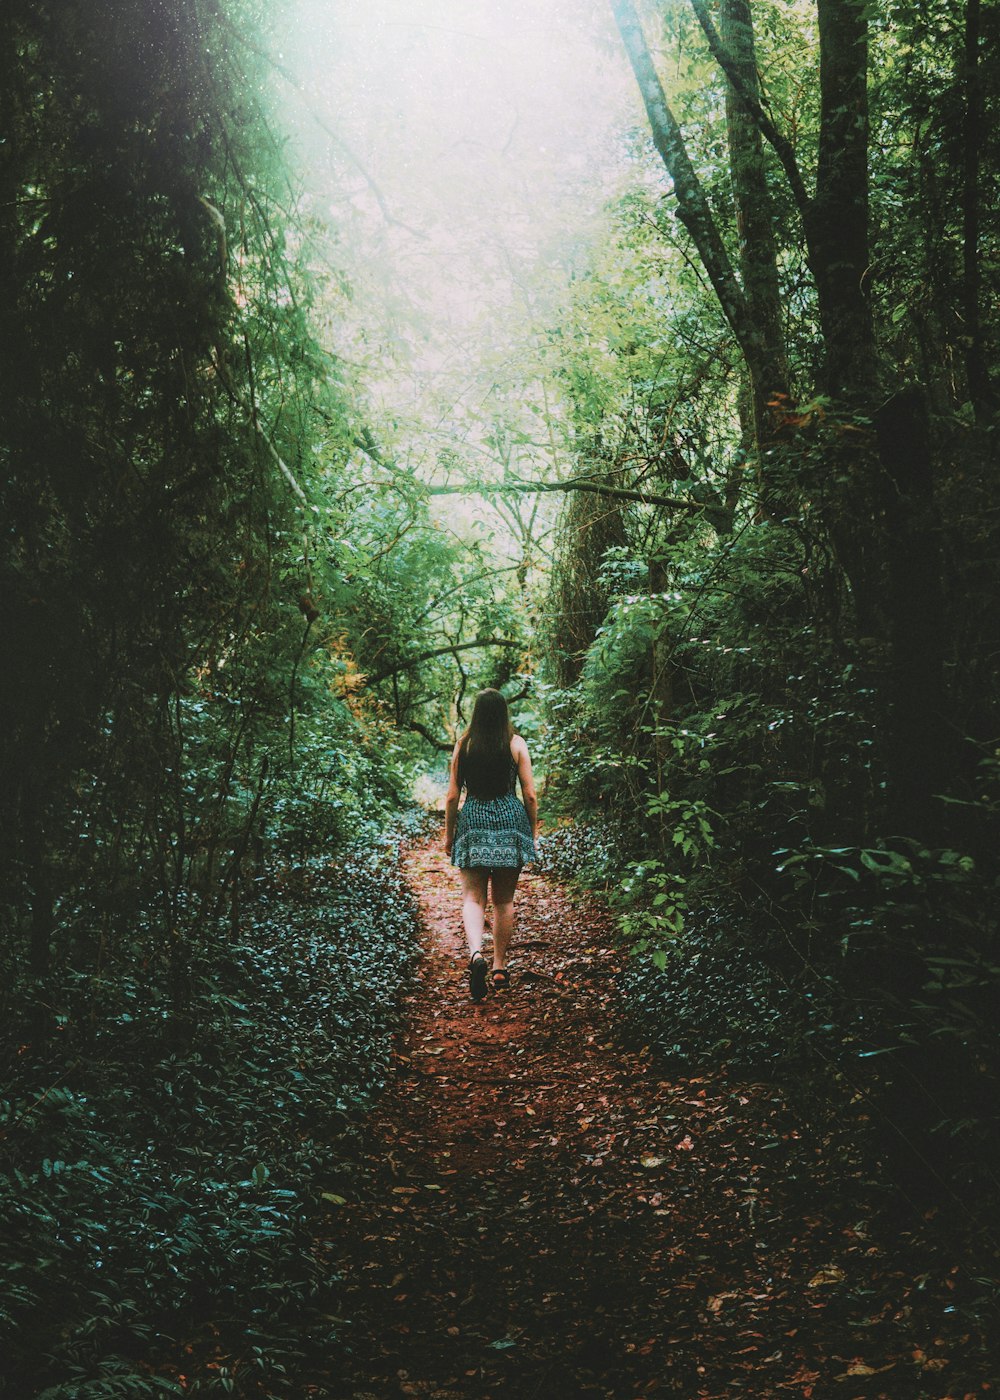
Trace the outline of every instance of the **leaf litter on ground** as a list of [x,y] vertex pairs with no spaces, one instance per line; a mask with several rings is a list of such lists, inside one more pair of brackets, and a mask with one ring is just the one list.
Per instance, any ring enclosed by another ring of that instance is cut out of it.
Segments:
[[[990,1330],[954,1307],[977,1290],[963,1269],[961,1241],[941,1236],[916,1212],[901,1231],[896,1213],[884,1211],[887,1187],[852,1136],[796,1116],[779,1082],[740,1078],[709,1058],[697,1074],[677,1075],[651,1049],[620,1039],[625,958],[606,910],[545,876],[526,871],[519,886],[511,988],[474,1006],[468,998],[458,895],[433,838],[410,852],[406,863],[421,909],[423,972],[409,995],[408,1028],[399,1044],[394,1074],[368,1126],[369,1156],[358,1203],[332,1217],[320,1247],[342,1280],[337,1312],[353,1319],[349,1344],[318,1381],[318,1393],[353,1400],[364,1393],[468,1397],[679,1395],[689,1400],[736,1396],[855,1399],[845,1381],[858,1383],[863,1400],[940,1400],[990,1391]],[[445,1161],[456,1178],[445,1193],[428,1191]],[[385,1282],[403,1269],[409,1282],[405,1295],[395,1295]],[[949,1387],[927,1386],[927,1375],[948,1366]],[[432,1064],[415,1052],[428,1044],[439,1053]]]

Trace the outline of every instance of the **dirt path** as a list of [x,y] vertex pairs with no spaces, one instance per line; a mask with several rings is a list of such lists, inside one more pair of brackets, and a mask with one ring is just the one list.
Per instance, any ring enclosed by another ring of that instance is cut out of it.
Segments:
[[615,1042],[618,959],[604,915],[529,872],[520,886],[512,988],[477,1007],[468,998],[455,878],[435,841],[410,853],[407,870],[421,901],[425,952],[412,995],[395,1078],[369,1125],[370,1174],[361,1196],[334,1213],[324,1249],[343,1280],[339,1311],[352,1321],[339,1375],[316,1393],[372,1400],[403,1395],[462,1400],[679,1395],[685,1397],[880,1397],[943,1400],[990,1389],[981,1382],[956,1386],[962,1342],[948,1316],[956,1279],[920,1273],[910,1256],[918,1247],[904,1231],[888,1251],[875,1237],[864,1195],[845,1187],[857,1170],[837,1141],[805,1141],[773,1086],[712,1077],[670,1078],[643,1052]]

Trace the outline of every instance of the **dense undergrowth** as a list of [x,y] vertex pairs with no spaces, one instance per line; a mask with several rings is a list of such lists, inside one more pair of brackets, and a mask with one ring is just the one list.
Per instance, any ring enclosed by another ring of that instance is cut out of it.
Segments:
[[[738,910],[707,905],[689,920],[682,944],[670,959],[654,961],[648,948],[638,949],[626,964],[622,979],[627,1020],[622,1029],[625,1037],[652,1046],[668,1061],[690,1072],[708,1063],[726,1062],[740,1073],[785,1076],[798,1043],[832,1029],[828,1016],[829,1008],[780,978],[762,946],[750,944]],[[542,867],[557,878],[576,880],[620,906],[623,897],[618,872],[624,862],[620,841],[611,840],[605,828],[582,822],[556,827],[542,842]],[[733,975],[733,950],[742,942],[738,978]]]
[[296,1394],[297,1366],[312,1349],[336,1343],[338,1324],[322,1316],[321,1298],[332,1283],[313,1250],[317,1221],[350,1186],[360,1118],[384,1079],[399,990],[411,967],[413,902],[398,873],[398,842],[422,820],[416,815],[377,839],[339,853],[270,866],[247,899],[236,931],[228,920],[202,921],[184,1020],[175,1019],[168,965],[155,958],[130,978],[69,974],[59,989],[58,1034],[40,1043],[16,1014],[5,1021],[2,1120],[4,1255],[0,1263],[3,1373],[0,1392],[11,1399],[92,1400],[169,1392]]
[[[990,1221],[998,1188],[992,1168],[997,1142],[995,1062],[988,1045],[990,966],[957,956],[958,951],[922,953],[923,981],[916,992],[901,971],[897,996],[886,996],[884,985],[866,984],[864,964],[852,963],[845,947],[829,948],[829,928],[755,889],[753,899],[723,881],[718,860],[692,876],[686,891],[682,926],[664,934],[656,901],[669,860],[638,859],[622,826],[583,817],[548,831],[542,844],[543,869],[601,894],[617,912],[620,935],[632,953],[622,974],[624,1043],[651,1046],[667,1064],[689,1074],[726,1064],[737,1075],[774,1081],[803,1117],[832,1131],[848,1133],[891,1196],[944,1211],[963,1229]],[[885,896],[885,909],[874,898],[867,912],[878,933],[897,910]],[[964,968],[965,1000],[959,993],[946,971]]]

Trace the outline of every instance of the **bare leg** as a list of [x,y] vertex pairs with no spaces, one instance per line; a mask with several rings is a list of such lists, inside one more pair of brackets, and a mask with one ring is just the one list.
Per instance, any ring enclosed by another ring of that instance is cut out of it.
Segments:
[[462,916],[470,957],[482,952],[484,929],[484,918],[488,887],[488,872],[480,868],[460,869],[462,884]]
[[518,869],[500,869],[492,872],[492,899],[494,912],[493,923],[493,969],[505,968],[508,949],[514,926],[514,896],[520,872]]

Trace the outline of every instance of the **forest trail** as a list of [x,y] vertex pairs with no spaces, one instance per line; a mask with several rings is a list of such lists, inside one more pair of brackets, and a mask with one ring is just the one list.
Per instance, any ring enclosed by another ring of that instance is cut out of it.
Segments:
[[670,1075],[648,1052],[613,1039],[620,1012],[616,975],[621,962],[607,914],[529,869],[521,879],[511,989],[475,1006],[469,998],[455,878],[437,838],[409,851],[405,867],[420,900],[424,953],[409,1000],[393,1078],[367,1126],[368,1177],[359,1197],[334,1211],[321,1249],[340,1277],[339,1309],[350,1322],[337,1376],[319,1380],[314,1394],[375,1400],[404,1395],[464,1400],[681,1395],[689,1400],[736,1396],[941,1399],[988,1392],[984,1377],[960,1383],[973,1358],[954,1321],[955,1270],[918,1268],[919,1242],[905,1229],[880,1241],[871,1185],[861,1180],[843,1136],[802,1131],[773,1084],[731,1081],[722,1071],[693,1077]]

